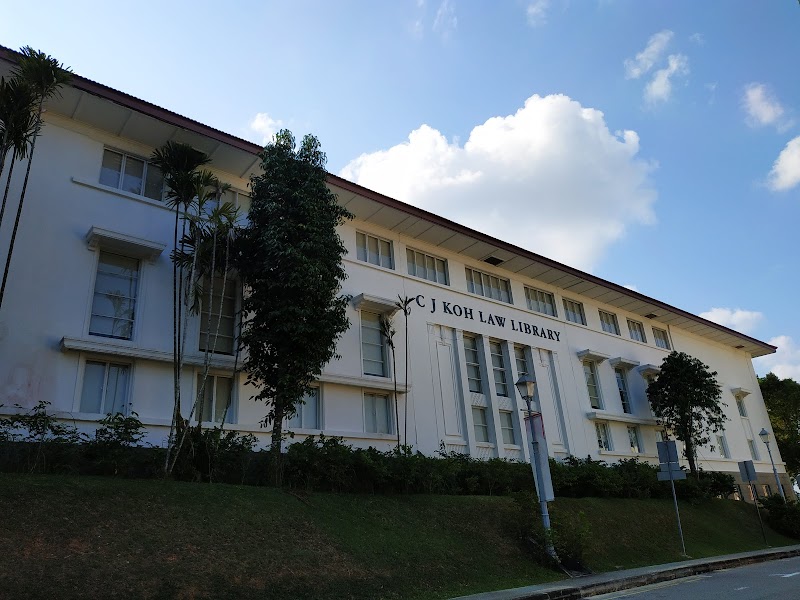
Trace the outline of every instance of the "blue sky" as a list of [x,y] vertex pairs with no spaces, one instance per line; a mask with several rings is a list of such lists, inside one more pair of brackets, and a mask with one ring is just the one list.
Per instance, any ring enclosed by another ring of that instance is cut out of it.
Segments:
[[780,346],[778,354],[755,362],[758,371],[800,378],[800,326],[792,308],[798,296],[797,225],[800,221],[800,78],[796,77],[800,47],[800,5],[793,0],[750,1],[542,0],[380,0],[138,3],[62,2],[19,3],[0,0],[0,44],[16,48],[28,44],[56,56],[75,72],[239,136],[261,143],[279,126],[318,136],[329,156],[329,171],[598,275]]

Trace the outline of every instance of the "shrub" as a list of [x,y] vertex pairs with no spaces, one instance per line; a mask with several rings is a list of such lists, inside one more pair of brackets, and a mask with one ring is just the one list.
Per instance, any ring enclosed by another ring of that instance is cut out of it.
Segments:
[[774,494],[759,501],[762,506],[768,510],[767,522],[775,531],[800,540],[800,502],[791,500],[786,501],[778,494]]

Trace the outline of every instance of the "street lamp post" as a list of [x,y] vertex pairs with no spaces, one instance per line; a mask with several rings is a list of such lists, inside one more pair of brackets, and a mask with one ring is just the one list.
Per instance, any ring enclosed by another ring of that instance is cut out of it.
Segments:
[[527,375],[522,375],[515,384],[518,392],[525,401],[527,406],[528,421],[530,426],[532,453],[532,471],[537,488],[543,526],[546,534],[546,551],[552,557],[557,558],[550,536],[550,520],[544,486],[544,479],[541,468],[539,443],[536,438],[534,430],[532,403],[534,399],[536,382]]
[[770,435],[766,428],[762,428],[759,434],[759,436],[766,446],[770,459],[772,466],[773,473],[775,478],[776,484],[783,500],[786,501],[785,493],[779,479],[777,471],[775,465],[770,446]]

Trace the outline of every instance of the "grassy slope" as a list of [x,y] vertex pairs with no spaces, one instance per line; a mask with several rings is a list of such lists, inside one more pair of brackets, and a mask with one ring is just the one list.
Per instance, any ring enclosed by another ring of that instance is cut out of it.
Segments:
[[[315,494],[303,499],[272,489],[165,482],[0,474],[0,598],[315,598],[439,598],[558,579],[560,575],[533,564],[514,537],[517,510],[509,498],[425,496],[392,497]],[[552,507],[556,517],[579,510],[585,512],[594,535],[587,555],[590,566],[600,571],[679,559],[671,502],[560,498]],[[696,557],[763,547],[752,507],[722,500],[699,507],[682,506],[689,554]],[[793,542],[772,534],[773,546]]]

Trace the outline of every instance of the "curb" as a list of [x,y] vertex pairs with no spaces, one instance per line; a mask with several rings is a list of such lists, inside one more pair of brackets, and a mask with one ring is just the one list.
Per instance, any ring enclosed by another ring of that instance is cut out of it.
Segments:
[[484,593],[456,598],[451,600],[573,600],[672,580],[709,572],[768,561],[800,556],[800,544],[773,550],[766,550],[727,555],[712,558],[692,560],[595,575],[561,582]]

